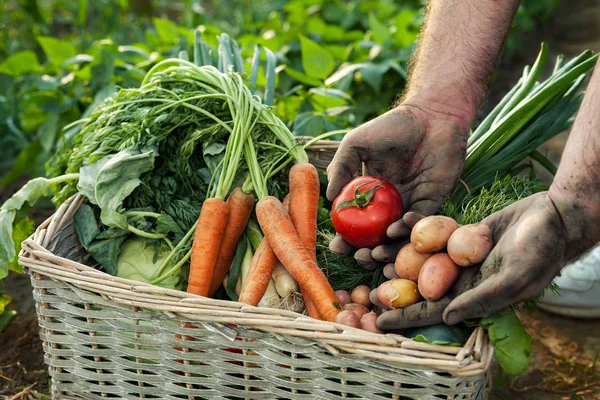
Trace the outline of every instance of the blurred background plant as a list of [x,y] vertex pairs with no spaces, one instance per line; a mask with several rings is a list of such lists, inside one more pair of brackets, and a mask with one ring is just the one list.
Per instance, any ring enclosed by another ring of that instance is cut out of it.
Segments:
[[[6,186],[25,175],[44,175],[44,164],[60,139],[69,139],[77,128],[63,132],[62,128],[71,122],[88,115],[93,107],[120,87],[138,86],[147,69],[161,59],[191,51],[195,27],[201,30],[204,41],[216,46],[218,34],[224,32],[235,38],[243,48],[242,57],[249,65],[254,46],[260,44],[272,50],[277,58],[275,105],[281,118],[299,135],[316,135],[325,131],[350,128],[385,111],[403,89],[406,79],[406,64],[412,52],[421,23],[425,1],[357,0],[353,1],[331,0],[184,0],[178,1],[156,0],[78,0],[4,0],[0,8],[0,143],[4,156],[0,161],[0,187]],[[518,48],[520,33],[534,29],[552,16],[559,0],[524,0],[507,44],[507,56]],[[265,86],[264,74],[259,74],[257,86]]]

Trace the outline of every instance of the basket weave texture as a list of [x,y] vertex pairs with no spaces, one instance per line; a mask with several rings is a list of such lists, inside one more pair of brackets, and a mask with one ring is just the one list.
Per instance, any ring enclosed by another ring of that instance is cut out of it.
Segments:
[[249,306],[234,302],[211,299],[112,276],[92,268],[93,261],[80,246],[74,230],[73,216],[85,199],[77,194],[66,202],[23,243],[19,259],[30,275],[45,357],[52,380],[53,399],[155,398],[166,399],[335,399],[357,398],[378,399],[484,399],[490,382],[489,366],[493,358],[493,348],[483,330],[476,328],[463,348],[415,342],[397,334],[376,334],[310,318],[290,311]]

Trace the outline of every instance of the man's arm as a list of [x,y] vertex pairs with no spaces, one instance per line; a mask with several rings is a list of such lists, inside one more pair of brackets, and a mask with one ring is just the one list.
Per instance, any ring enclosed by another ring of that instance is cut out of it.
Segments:
[[419,39],[417,49],[411,62],[408,86],[402,99],[403,104],[429,104],[436,111],[440,110],[452,118],[458,123],[462,131],[467,132],[486,91],[489,79],[494,69],[508,31],[519,4],[520,0],[429,0],[425,20]]
[[567,232],[568,259],[578,256],[600,240],[600,65],[598,61],[586,91],[585,96],[566,144],[557,173],[549,191],[550,196],[561,215]]

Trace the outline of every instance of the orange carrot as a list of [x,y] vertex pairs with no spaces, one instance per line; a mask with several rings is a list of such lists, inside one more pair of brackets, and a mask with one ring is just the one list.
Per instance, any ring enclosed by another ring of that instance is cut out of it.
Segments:
[[263,238],[252,259],[247,276],[239,296],[238,301],[244,303],[256,306],[260,301],[264,295],[271,279],[273,271],[278,261],[277,257],[273,251],[266,238]]
[[[289,185],[290,189],[289,198],[289,214],[300,239],[315,261],[316,261],[316,249],[317,217],[320,187],[318,173],[315,167],[309,163],[295,164],[290,170],[289,177]],[[301,290],[308,315],[313,318],[320,319],[317,309],[307,291],[301,285]]]
[[282,204],[276,197],[266,196],[257,203],[256,211],[259,223],[271,247],[279,259],[301,287],[306,289],[307,293],[312,299],[321,317],[328,321],[333,321],[341,308],[334,291],[315,261],[300,239],[288,214]]
[[229,208],[229,214],[212,277],[208,296],[211,297],[215,294],[232,264],[238,242],[245,229],[252,212],[254,201],[254,196],[250,193],[244,193],[239,187],[232,191],[227,200]]
[[[244,285],[242,288],[238,301],[244,303],[256,306],[260,301],[266,292],[268,285],[278,261],[277,257],[271,248],[266,238],[263,238],[252,259]],[[289,205],[289,194],[283,199],[283,206],[287,209]]]
[[187,292],[207,297],[214,269],[227,223],[229,212],[229,207],[227,203],[217,198],[208,198],[203,203],[195,232],[192,248],[189,277],[188,282]]
[[317,217],[320,189],[318,173],[315,167],[309,163],[301,163],[293,166],[290,171],[289,176],[290,197],[289,215],[302,242],[313,258],[316,260]]

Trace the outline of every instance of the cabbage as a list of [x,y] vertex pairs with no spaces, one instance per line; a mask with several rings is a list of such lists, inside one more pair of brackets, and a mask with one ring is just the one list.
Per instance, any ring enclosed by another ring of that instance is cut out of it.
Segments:
[[[141,282],[150,283],[159,276],[159,273],[163,274],[167,271],[159,271],[160,266],[170,254],[170,249],[164,246],[160,246],[155,243],[151,243],[137,238],[128,240],[121,246],[121,250],[117,260],[117,272],[116,276]],[[179,268],[176,271],[160,282],[156,283],[157,286],[170,289],[180,289],[182,281],[182,273],[183,269]]]

